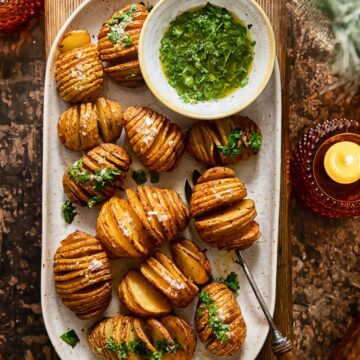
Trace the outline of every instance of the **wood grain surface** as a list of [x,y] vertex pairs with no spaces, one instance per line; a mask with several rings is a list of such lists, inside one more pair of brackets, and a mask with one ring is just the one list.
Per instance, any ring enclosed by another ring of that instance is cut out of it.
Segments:
[[[281,189],[281,198],[279,226],[280,232],[279,237],[278,260],[277,285],[276,305],[274,317],[279,330],[291,339],[293,334],[292,321],[292,287],[291,264],[291,243],[289,239],[289,201],[290,197],[289,178],[289,140],[287,88],[288,81],[286,68],[287,64],[287,47],[286,0],[257,0],[264,10],[269,18],[274,29],[277,45],[277,54],[279,62],[282,82],[283,106],[282,135],[282,166]],[[45,34],[46,54],[48,54],[52,44],[53,40],[65,21],[78,5],[79,5],[85,0],[45,0]],[[270,335],[257,359],[264,360],[275,359],[271,350]]]

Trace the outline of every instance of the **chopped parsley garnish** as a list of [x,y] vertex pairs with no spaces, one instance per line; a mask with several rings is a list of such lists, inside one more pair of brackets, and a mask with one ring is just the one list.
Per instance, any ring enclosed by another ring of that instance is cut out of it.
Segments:
[[218,145],[217,147],[219,151],[223,153],[225,157],[230,157],[241,154],[242,150],[241,145],[239,147],[238,143],[243,133],[242,131],[238,129],[234,129],[229,133],[228,138],[228,144],[226,145]]
[[160,178],[160,174],[156,172],[152,172],[150,175],[151,184],[152,183],[158,183]]
[[66,200],[62,205],[62,211],[63,217],[66,223],[71,224],[77,213],[75,210],[75,208],[72,202],[68,200]]
[[248,142],[248,146],[249,146],[251,151],[256,154],[256,153],[260,151],[262,144],[262,139],[261,135],[256,132],[251,132],[250,137]]
[[208,314],[208,325],[212,330],[216,339],[226,343],[229,339],[228,332],[229,334],[229,325],[224,323],[218,316],[218,310],[215,302],[206,291],[202,290],[200,294],[200,298],[201,304],[198,310],[198,315],[201,315],[202,311],[206,310]]
[[132,73],[127,75],[126,74],[125,79],[129,79],[138,77],[139,75],[135,73]]
[[161,41],[160,52],[160,60],[170,85],[174,87],[183,100],[188,103],[196,103],[200,101],[223,98],[236,89],[247,84],[248,76],[254,56],[254,51],[253,47],[255,44],[251,38],[248,27],[240,22],[228,10],[209,4],[194,11],[188,11],[176,17],[170,24]]
[[131,46],[132,42],[132,38],[130,36],[126,36],[126,28],[133,19],[134,14],[137,10],[137,5],[132,4],[127,12],[120,12],[114,15],[106,24],[109,28],[108,38],[112,44],[116,45],[114,46],[123,45],[127,48]]
[[225,284],[230,290],[236,294],[240,288],[237,276],[238,275],[234,272],[232,272],[225,278],[220,277],[219,282]]
[[112,169],[96,169],[94,177],[95,183],[93,187],[96,191],[101,191],[106,185],[111,184],[112,184],[116,177],[118,177],[121,173],[120,171]]
[[66,332],[62,335],[60,337],[61,339],[73,348],[75,347],[80,340],[75,331],[73,329]]
[[87,204],[88,208],[91,208],[103,200],[103,196],[99,195],[97,196],[95,196],[91,198],[87,201]]
[[132,178],[136,183],[136,184],[140,185],[146,182],[147,180],[147,176],[144,170],[140,169],[141,170],[134,170],[132,173]]
[[90,180],[90,173],[87,171],[83,169],[83,161],[84,160],[80,159],[76,161],[69,170],[68,173],[70,176],[74,178],[77,183],[84,183]]

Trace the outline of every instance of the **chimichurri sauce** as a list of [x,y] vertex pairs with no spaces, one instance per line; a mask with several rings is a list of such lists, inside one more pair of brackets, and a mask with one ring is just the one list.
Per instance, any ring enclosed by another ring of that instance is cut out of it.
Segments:
[[194,103],[222,98],[238,88],[243,87],[248,83],[248,76],[253,60],[255,42],[251,39],[248,27],[244,25],[226,9],[217,7],[208,3],[206,6],[179,15],[170,24],[161,41],[160,58],[163,69],[170,85],[174,87],[183,100],[188,103]]

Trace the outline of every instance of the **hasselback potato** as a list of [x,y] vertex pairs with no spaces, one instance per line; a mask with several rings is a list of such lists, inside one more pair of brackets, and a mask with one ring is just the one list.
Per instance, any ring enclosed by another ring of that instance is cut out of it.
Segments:
[[65,171],[63,178],[63,187],[65,193],[71,201],[80,205],[90,207],[112,196],[117,189],[121,188],[124,179],[131,163],[131,159],[125,149],[117,145],[109,143],[104,143],[91,150],[79,160],[75,162],[71,168]]
[[[242,316],[240,308],[233,293],[226,285],[218,282],[214,282],[205,286],[202,291],[197,307],[196,317],[195,319],[197,331],[201,341],[205,343],[208,350],[216,356],[223,357],[229,356],[238,351],[239,351],[245,339],[246,333],[246,325]],[[212,325],[218,320],[216,328]]]
[[179,360],[191,360],[195,351],[196,343],[196,339],[190,326],[183,320],[175,316],[168,316],[158,319],[150,319],[143,321],[137,318],[120,315],[109,318],[105,318],[93,325],[88,334],[88,340],[91,351],[102,359],[107,360],[117,360],[121,358],[132,360],[148,359]]
[[105,311],[109,304],[111,299],[111,276],[109,260],[100,242],[95,238],[81,231],[76,231],[63,240],[54,257],[54,264],[53,268],[54,272],[56,289],[63,303],[81,319],[90,319],[98,317]]
[[194,298],[198,292],[197,286],[180,271],[178,267],[166,256],[160,252],[156,252],[154,255],[146,259],[140,266],[140,270],[144,277],[164,294],[174,305],[181,307],[186,307]]
[[67,33],[60,42],[59,47],[61,52],[58,57],[55,63],[55,77],[60,94],[64,101],[70,103],[79,103],[94,100],[101,89],[103,84],[103,68],[96,45],[91,43],[89,33],[85,31],[80,30]]
[[139,186],[136,191],[132,189],[127,189],[126,192],[129,202],[139,217],[144,227],[154,241],[156,246],[161,246],[165,241],[169,241],[175,238],[179,233],[185,229],[190,219],[187,207],[185,205],[178,194],[173,189],[160,188],[145,186]]
[[146,256],[150,251],[153,246],[139,218],[133,209],[127,201],[114,196],[102,206],[97,221],[96,236],[102,243],[106,249],[113,257],[120,258],[140,258]]
[[201,162],[212,166],[219,165],[224,165],[238,162],[238,161],[247,159],[251,155],[258,153],[261,147],[262,139],[261,130],[254,121],[247,117],[236,115],[229,118],[211,121],[201,121],[194,124],[189,130],[186,137],[186,148],[195,159]]
[[91,149],[100,144],[100,137],[106,143],[115,141],[120,137],[123,123],[121,106],[117,102],[104,98],[100,98],[94,103],[86,103],[79,105],[75,105],[63,112],[60,117],[57,125],[58,135],[61,142],[66,148],[75,151],[82,151]]
[[124,86],[133,88],[138,86],[143,85],[143,79],[140,68],[138,57],[138,46],[140,34],[143,24],[148,14],[148,12],[142,4],[137,3],[126,6],[115,14],[104,23],[98,35],[98,48],[101,60],[106,63],[105,68],[106,73]]
[[124,114],[124,125],[127,136],[134,152],[139,158],[142,163],[151,171],[161,172],[170,171],[175,168],[183,153],[184,147],[184,138],[181,130],[177,124],[171,123],[169,119],[149,108],[138,106],[132,106],[127,109]]
[[205,171],[198,181],[193,190],[190,202],[190,211],[195,220],[195,227],[201,238],[211,246],[221,249],[245,249],[252,245],[261,235],[259,231],[259,226],[254,220],[257,214],[254,201],[250,199],[245,199],[247,193],[245,188],[241,181],[237,178],[235,172],[227,168],[217,167]]

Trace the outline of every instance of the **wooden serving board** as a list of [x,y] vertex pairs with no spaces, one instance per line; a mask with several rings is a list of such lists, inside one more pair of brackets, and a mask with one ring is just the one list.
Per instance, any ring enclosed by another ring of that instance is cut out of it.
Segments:
[[[289,237],[289,196],[290,192],[289,183],[289,148],[288,125],[287,79],[286,64],[287,55],[286,52],[286,1],[282,0],[258,0],[258,2],[263,8],[269,17],[274,29],[277,42],[277,54],[279,59],[283,93],[282,99],[283,103],[282,136],[283,141],[282,148],[282,166],[281,195],[279,236],[277,287],[275,321],[280,330],[289,337],[292,337],[292,289],[291,266],[291,243]],[[64,22],[77,6],[85,0],[45,0],[46,45],[46,51],[48,55],[53,40]],[[271,350],[269,338],[257,359],[265,360],[274,359]],[[55,350],[54,357],[56,357]]]

